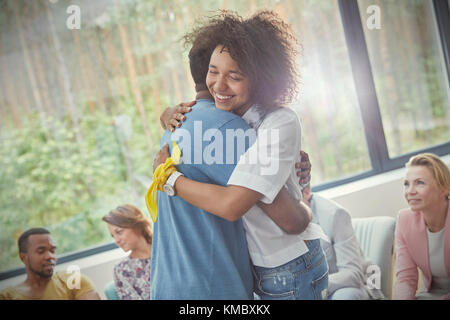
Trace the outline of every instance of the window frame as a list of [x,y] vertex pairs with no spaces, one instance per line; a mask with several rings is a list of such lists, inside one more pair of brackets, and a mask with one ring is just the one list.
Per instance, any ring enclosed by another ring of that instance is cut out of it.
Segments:
[[[313,192],[327,189],[400,168],[415,154],[425,152],[431,152],[441,156],[449,154],[450,148],[450,142],[440,144],[417,150],[391,158],[388,151],[374,80],[358,4],[356,0],[338,0],[339,8],[351,66],[355,89],[361,114],[368,151],[372,169],[359,174],[325,183],[312,187]],[[437,24],[444,62],[447,73],[447,78],[450,87],[450,13],[448,1],[432,0],[435,20]]]
[[[338,0],[338,3],[351,65],[354,83],[361,112],[363,125],[372,169],[361,173],[311,187],[313,192],[324,190],[366,178],[403,167],[412,155],[422,152],[431,152],[441,156],[449,154],[450,142],[414,151],[391,159],[389,155],[386,140],[382,124],[382,120],[375,88],[374,79],[364,35],[363,27],[357,0]],[[450,86],[450,10],[448,1],[432,0],[435,18],[438,28],[448,80]],[[60,264],[118,248],[115,243],[107,243],[64,255],[57,259],[57,263]],[[0,273],[0,281],[27,273],[24,267],[20,267]]]

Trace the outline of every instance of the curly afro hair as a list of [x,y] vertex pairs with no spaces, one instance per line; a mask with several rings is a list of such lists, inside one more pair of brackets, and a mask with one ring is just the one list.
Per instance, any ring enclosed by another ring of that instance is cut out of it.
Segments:
[[234,12],[221,9],[218,13],[201,22],[189,33],[183,37],[185,46],[192,46],[189,55],[192,75],[196,83],[205,83],[209,65],[209,58],[216,47],[221,44],[228,50],[231,56],[237,63],[242,72],[248,77],[250,84],[250,96],[251,102],[265,108],[270,108],[276,106],[281,106],[291,103],[297,94],[298,73],[295,59],[298,53],[297,49],[298,43],[294,33],[290,26],[281,20],[275,12],[266,10],[258,12],[246,20]]

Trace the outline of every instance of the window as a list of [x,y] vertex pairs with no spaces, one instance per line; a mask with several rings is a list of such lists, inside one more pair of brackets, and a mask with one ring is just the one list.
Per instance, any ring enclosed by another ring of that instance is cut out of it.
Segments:
[[301,75],[299,102],[293,105],[302,123],[302,149],[307,150],[314,166],[314,171],[312,175],[312,185],[318,184],[361,173],[370,170],[371,166],[363,129],[363,125],[359,109],[345,37],[337,1],[305,1],[296,3],[295,8],[288,8],[285,12],[290,12],[289,21],[294,27],[301,43],[303,49],[299,61],[299,68]]
[[[151,181],[152,161],[162,132],[158,119],[163,108],[193,99],[194,93],[187,57],[179,39],[201,17],[219,8],[232,9],[246,16],[262,8],[273,9],[292,25],[303,48],[298,60],[301,79],[299,99],[292,105],[302,122],[303,147],[310,155],[313,166],[312,185],[319,190],[401,167],[412,153],[427,149],[441,155],[450,153],[449,43],[450,35],[449,4],[445,1],[419,0],[415,1],[365,0],[314,1],[310,0],[197,0],[194,7],[192,0],[151,1],[145,0],[72,0],[46,1],[0,0],[0,210],[0,280],[24,270],[6,271],[23,266],[17,256],[16,239],[23,230],[41,225],[51,231],[58,245],[58,256],[69,260],[76,251],[80,256],[111,248],[111,238],[101,217],[119,204],[132,203],[145,212],[144,195]],[[369,29],[367,22],[373,13],[366,10],[374,5],[380,9],[381,29]]]
[[364,31],[375,82],[376,91],[381,113],[384,131],[390,157],[394,157],[420,149],[447,142],[450,135],[450,93],[438,28],[434,18],[434,10],[432,1],[404,1],[400,2],[384,1],[358,0],[362,18],[367,14],[362,9],[375,4],[379,9],[382,17],[380,29],[368,29],[367,24],[363,21]]
[[[446,2],[427,0],[415,1],[413,6],[394,1],[350,1],[340,0],[339,5],[346,36],[346,40],[349,52],[353,75],[364,125],[365,135],[368,146],[372,169],[365,174],[371,175],[398,168],[404,165],[411,155],[425,151],[433,152],[439,155],[444,155],[450,153],[450,142],[447,136],[434,126],[442,126],[448,130],[448,126],[440,120],[435,121],[431,128],[426,129],[429,136],[438,134],[440,138],[434,138],[424,143],[420,143],[420,137],[414,140],[408,141],[407,135],[403,133],[404,145],[403,149],[395,151],[392,146],[395,139],[399,139],[400,134],[389,132],[389,126],[387,122],[389,111],[383,113],[383,107],[390,101],[385,97],[386,93],[381,89],[389,79],[382,79],[386,74],[386,65],[382,64],[383,68],[377,65],[377,61],[393,63],[383,55],[395,51],[385,42],[377,43],[376,39],[382,38],[381,33],[390,33],[390,39],[399,46],[408,44],[401,33],[396,35],[395,30],[382,30],[392,24],[400,23],[404,16],[409,16],[410,21],[417,24],[417,28],[421,28],[421,40],[427,35],[432,38],[423,40],[436,48],[425,50],[415,47],[416,52],[425,52],[427,71],[415,76],[421,79],[421,84],[429,88],[434,88],[434,95],[429,98],[433,101],[440,99],[442,106],[438,106],[441,116],[434,117],[444,119],[448,116],[449,102],[448,96],[449,54],[449,8]],[[414,17],[410,9],[416,5],[416,9],[429,10],[427,15],[420,18]],[[350,179],[326,184],[320,188],[328,187],[363,177],[363,174]],[[404,86],[396,83],[389,83],[389,92],[401,90]],[[379,30],[369,20],[378,14],[381,21]],[[406,66],[394,68],[398,81],[408,81],[411,74],[399,78],[398,70]],[[412,95],[404,100],[407,106],[417,105]],[[394,55],[388,57],[400,64],[407,65],[407,62]],[[415,58],[420,66],[423,62],[420,55],[416,54]],[[437,105],[430,101],[430,108],[434,111]],[[380,50],[380,56],[375,53]],[[388,13],[389,9],[395,13]],[[401,124],[405,127],[405,121]],[[442,66],[443,71],[439,70]]]

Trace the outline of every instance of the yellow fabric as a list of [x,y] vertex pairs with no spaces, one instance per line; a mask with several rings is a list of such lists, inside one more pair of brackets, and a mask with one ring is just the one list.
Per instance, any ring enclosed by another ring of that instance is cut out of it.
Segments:
[[[34,300],[75,300],[85,293],[92,291],[95,291],[95,287],[89,278],[81,274],[80,277],[80,282],[79,289],[70,289],[69,286],[74,283],[72,281],[73,273],[57,272],[52,277],[42,295],[39,299],[34,299]],[[32,298],[25,295],[13,287],[9,287],[0,292],[0,300],[33,300]]]
[[163,187],[166,182],[168,178],[172,173],[176,171],[175,165],[179,164],[181,155],[181,151],[175,141],[173,141],[172,155],[166,159],[165,163],[158,166],[153,175],[152,183],[147,192],[145,198],[146,205],[151,217],[153,222],[156,222],[157,216],[157,190],[164,191]]

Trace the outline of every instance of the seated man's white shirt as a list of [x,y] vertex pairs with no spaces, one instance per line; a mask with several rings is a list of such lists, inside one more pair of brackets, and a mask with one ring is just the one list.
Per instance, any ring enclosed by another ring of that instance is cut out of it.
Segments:
[[[257,131],[257,138],[255,142],[240,159],[229,180],[227,185],[237,185],[257,191],[264,195],[261,201],[267,204],[271,204],[284,185],[292,196],[300,202],[302,195],[295,168],[295,162],[300,162],[301,138],[301,129],[299,120],[295,112],[288,108],[278,108],[274,111],[264,115],[259,114],[256,106],[252,106],[242,117],[247,123]],[[270,268],[282,265],[306,253],[308,249],[304,241],[322,238],[328,240],[319,225],[310,223],[305,231],[298,235],[289,235],[277,226],[258,206],[254,205],[243,217],[243,221],[250,255],[254,265]]]
[[[370,288],[366,284],[366,276],[368,268],[372,263],[364,257],[354,230],[350,214],[342,207],[335,202],[317,194],[313,194],[310,200],[311,207],[313,214],[313,221],[321,226],[323,230],[329,238],[331,242],[321,242],[323,250],[324,250],[329,268],[329,278],[328,295],[335,299],[334,293],[338,292],[341,299],[348,295],[345,299],[352,299],[356,297],[367,299],[370,297],[374,299],[381,299],[385,297],[380,289]],[[361,294],[357,294],[355,290],[346,290],[339,292],[343,289],[348,289],[351,288],[361,290]]]

